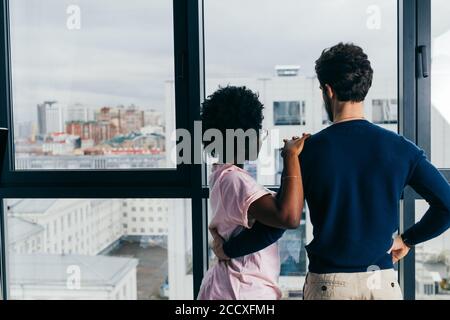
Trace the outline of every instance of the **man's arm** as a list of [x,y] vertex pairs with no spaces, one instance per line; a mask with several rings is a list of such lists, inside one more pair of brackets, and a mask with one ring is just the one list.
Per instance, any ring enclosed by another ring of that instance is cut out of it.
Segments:
[[429,240],[438,236],[447,230],[450,226],[450,185],[435,167],[422,154],[410,178],[409,185],[429,203],[430,207],[420,221],[404,232],[402,238],[406,245],[412,246]]
[[231,238],[223,244],[223,252],[230,258],[235,258],[247,255],[261,250],[271,245],[279,240],[286,230],[265,225],[257,221],[256,221],[250,230],[246,228],[236,236]]

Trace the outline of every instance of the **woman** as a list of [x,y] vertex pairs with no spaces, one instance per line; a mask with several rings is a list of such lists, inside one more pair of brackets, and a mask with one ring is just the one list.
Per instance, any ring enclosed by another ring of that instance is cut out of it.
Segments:
[[[256,221],[276,228],[295,228],[299,225],[304,202],[300,166],[298,157],[302,150],[304,141],[309,136],[305,135],[301,138],[295,137],[291,140],[285,142],[282,153],[285,168],[284,183],[277,202],[273,193],[257,183],[243,167],[243,163],[237,160],[240,154],[244,160],[255,160],[259,152],[260,136],[256,137],[256,155],[252,155],[251,139],[240,149],[234,146],[235,154],[230,160],[223,150],[213,150],[211,154],[222,159],[222,163],[214,165],[210,179],[210,201],[213,218],[208,228],[225,239],[235,235],[245,228],[251,228]],[[219,261],[208,271],[203,280],[198,298],[202,300],[211,299],[281,299],[281,292],[277,284],[280,268],[280,264],[277,243],[260,251],[247,256],[226,261]],[[236,141],[227,141],[226,130],[230,129],[256,132],[262,129],[263,107],[256,94],[244,87],[235,87],[229,86],[218,90],[204,101],[202,112],[202,120],[203,130],[215,129],[221,132],[225,145]],[[207,142],[204,149],[207,150],[211,142]]]

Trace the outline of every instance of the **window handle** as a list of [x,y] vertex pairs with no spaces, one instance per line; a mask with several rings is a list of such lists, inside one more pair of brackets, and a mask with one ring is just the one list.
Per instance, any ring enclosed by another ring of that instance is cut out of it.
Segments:
[[422,45],[418,47],[418,61],[419,65],[418,65],[421,70],[421,74],[423,78],[425,78],[429,77],[428,62],[428,58],[427,47],[426,45]]

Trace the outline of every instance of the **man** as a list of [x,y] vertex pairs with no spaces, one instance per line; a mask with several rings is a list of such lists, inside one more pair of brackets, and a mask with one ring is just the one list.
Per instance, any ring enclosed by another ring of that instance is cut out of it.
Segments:
[[[412,246],[438,236],[450,227],[450,185],[426,158],[422,150],[401,136],[375,125],[364,119],[363,102],[371,85],[373,73],[370,62],[361,48],[352,44],[339,44],[323,51],[315,66],[327,113],[334,124],[307,139],[300,161],[304,187],[305,198],[308,204],[313,231],[313,240],[306,247],[309,260],[309,271],[305,281],[304,299],[403,299],[392,264],[406,255]],[[216,237],[214,248],[220,258],[234,258],[258,251],[281,238],[282,230],[256,223],[254,228],[245,230],[222,246],[221,240]],[[398,204],[404,189],[408,184],[429,203],[430,207],[421,220],[401,235],[393,238],[399,227]]]

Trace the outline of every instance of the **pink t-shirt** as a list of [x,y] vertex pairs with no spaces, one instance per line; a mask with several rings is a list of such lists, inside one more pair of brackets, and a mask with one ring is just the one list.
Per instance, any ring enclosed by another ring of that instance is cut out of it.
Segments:
[[[263,299],[272,300],[281,298],[281,292],[277,285],[280,268],[280,262],[277,243],[276,243],[258,252],[228,261],[220,261],[210,268],[203,279],[198,298],[202,300],[240,300]],[[236,166],[229,164],[213,165],[213,171],[210,178],[210,202],[213,218],[209,226],[210,230],[215,228],[223,238],[227,239],[239,233],[244,228],[251,228],[253,221],[249,221],[247,214],[248,209],[252,202],[267,194],[273,194],[267,189],[260,185],[245,171]]]

